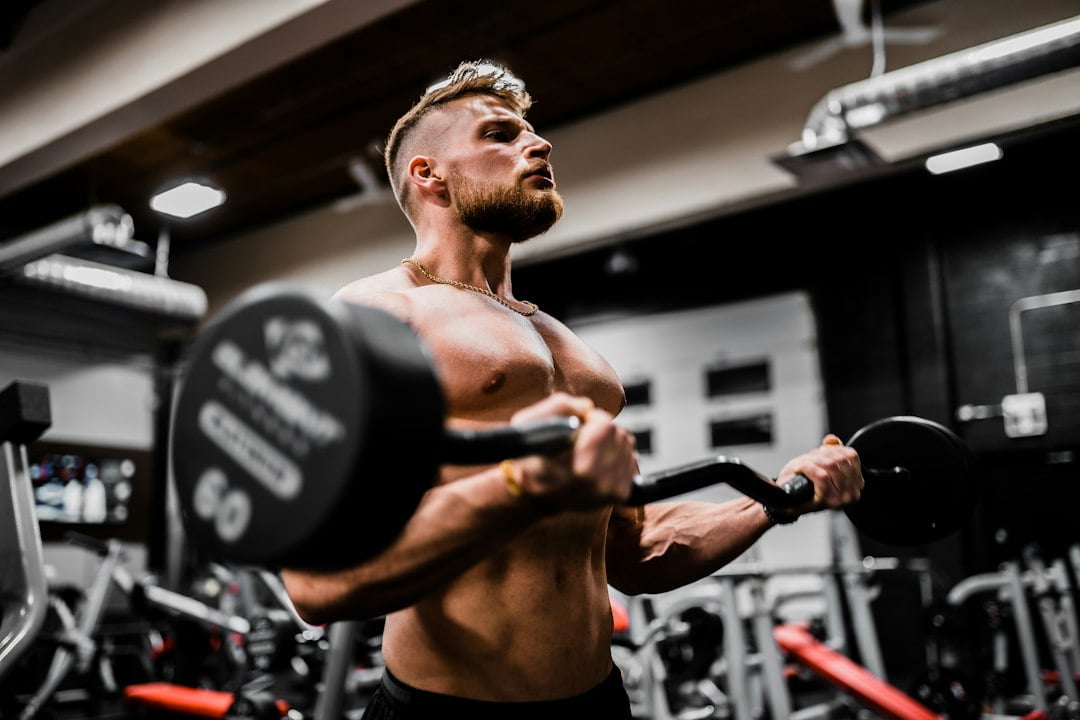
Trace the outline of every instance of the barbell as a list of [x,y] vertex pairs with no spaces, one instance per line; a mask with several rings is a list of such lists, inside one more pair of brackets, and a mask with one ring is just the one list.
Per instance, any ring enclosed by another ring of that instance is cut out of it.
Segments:
[[[308,288],[272,283],[257,286],[229,304],[192,344],[177,388],[170,434],[170,461],[185,527],[192,540],[213,557],[233,562],[278,567],[340,568],[356,564],[383,550],[401,531],[444,464],[479,465],[531,454],[557,453],[570,447],[578,422],[571,417],[485,430],[446,429],[444,398],[428,351],[408,325],[380,309],[320,297]],[[869,424],[847,442],[859,453],[867,482],[860,502],[844,509],[854,524],[870,537],[894,545],[921,545],[959,530],[973,511],[978,495],[966,446],[948,428],[918,417],[892,417]],[[628,505],[641,505],[723,482],[777,510],[797,506],[812,498],[813,486],[803,477],[783,487],[733,457],[717,456],[635,479]]]

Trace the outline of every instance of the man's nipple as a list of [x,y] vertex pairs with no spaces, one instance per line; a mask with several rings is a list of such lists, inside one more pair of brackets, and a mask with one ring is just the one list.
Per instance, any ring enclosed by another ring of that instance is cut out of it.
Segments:
[[506,378],[506,373],[501,371],[497,371],[490,377],[483,387],[483,392],[486,394],[491,394],[497,392],[504,385]]

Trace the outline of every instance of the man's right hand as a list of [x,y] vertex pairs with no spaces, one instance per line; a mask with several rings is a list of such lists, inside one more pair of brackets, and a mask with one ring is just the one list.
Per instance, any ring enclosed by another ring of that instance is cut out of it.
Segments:
[[590,510],[624,501],[629,495],[633,477],[639,471],[634,435],[616,424],[611,414],[595,406],[591,399],[562,393],[556,393],[518,412],[510,419],[513,425],[558,416],[577,416],[582,422],[569,451],[553,457],[532,456],[516,461],[522,491],[543,505],[561,510]]

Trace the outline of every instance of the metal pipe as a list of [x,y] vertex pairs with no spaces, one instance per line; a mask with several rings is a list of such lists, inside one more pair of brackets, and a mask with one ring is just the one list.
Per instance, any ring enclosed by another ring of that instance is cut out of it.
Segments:
[[319,695],[313,715],[314,720],[335,720],[343,716],[344,700],[344,691],[349,672],[352,666],[353,648],[359,628],[358,621],[345,621],[332,624],[329,629],[329,639],[330,647],[322,678],[322,691]]
[[24,265],[17,279],[19,284],[60,292],[64,294],[112,304],[188,322],[198,322],[207,311],[207,296],[199,286],[167,278],[111,266],[87,260],[52,255]]
[[155,585],[145,585],[143,590],[146,601],[157,608],[170,613],[192,618],[218,628],[244,635],[250,632],[250,623],[246,618],[222,612],[197,600]]
[[77,246],[93,244],[106,245],[129,251],[142,245],[132,240],[133,230],[133,218],[116,205],[98,205],[39,229],[0,243],[0,276],[13,272],[27,263],[57,253],[62,253]]
[[1017,561],[1008,561],[1002,565],[1002,572],[1007,582],[1007,586],[1013,610],[1021,656],[1029,689],[1033,697],[1034,708],[1048,712],[1048,704],[1044,694],[1033,624],[1027,604],[1019,567]]
[[1080,626],[1077,622],[1075,601],[1075,597],[1068,576],[1064,559],[1058,558],[1053,564],[1050,571],[1052,580],[1055,588],[1059,594],[1062,612],[1061,620],[1066,634],[1069,640],[1067,650],[1074,671],[1080,672]]
[[746,643],[741,616],[738,610],[734,578],[720,578],[719,583],[720,599],[723,612],[724,636],[724,656],[727,661],[728,694],[732,702],[735,720],[753,720],[748,682],[746,660]]
[[[870,605],[871,600],[865,577],[861,573],[841,573],[841,587],[847,598],[851,614],[855,642],[864,666],[867,670],[883,679],[887,677],[883,658]],[[838,562],[849,566],[858,564],[860,552],[854,526],[841,514],[834,514],[831,530],[835,555]]]
[[975,594],[996,591],[1008,586],[1009,579],[1001,573],[985,573],[973,575],[965,578],[956,583],[949,591],[946,597],[946,603],[957,608]]
[[749,579],[751,599],[754,609],[752,624],[756,641],[762,661],[762,675],[771,717],[775,720],[788,720],[792,711],[792,703],[788,691],[787,684],[783,676],[783,661],[773,635],[773,618],[766,600],[764,589],[764,580],[760,578]]
[[0,680],[9,671],[32,644],[44,623],[48,604],[42,544],[38,527],[31,481],[28,474],[28,465],[25,446],[9,441],[0,443],[0,531],[0,600],[4,600],[0,609]]
[[788,147],[788,156],[796,156],[847,143],[852,130],[874,126],[892,118],[1072,67],[1080,64],[1080,16],[1062,21],[926,61],[835,89],[826,94],[811,110],[799,141]]
[[[66,678],[72,666],[78,664],[78,672],[86,672],[84,665],[92,660],[95,647],[95,636],[104,611],[113,573],[122,559],[122,547],[116,539],[108,541],[109,549],[99,568],[94,581],[87,592],[80,618],[77,622],[72,618],[65,620],[65,625],[71,624],[70,635],[87,643],[90,654],[79,653],[74,649],[62,646],[57,647],[50,666],[42,685],[22,710],[19,720],[31,720],[51,698]],[[53,607],[61,614],[71,611],[60,601]]]
[[1026,311],[1073,303],[1080,302],[1080,289],[1025,297],[1013,302],[1009,312],[1009,322],[1013,353],[1017,393],[1023,394],[1028,392],[1028,375],[1022,333],[1021,314]]
[[1032,547],[1024,548],[1023,554],[1026,563],[1033,573],[1033,588],[1034,601],[1042,619],[1045,636],[1048,642],[1048,649],[1060,676],[1061,688],[1070,701],[1077,701],[1077,686],[1074,674],[1076,670],[1069,662],[1068,652],[1071,641],[1063,624],[1063,619],[1051,595],[1051,581],[1045,565]]

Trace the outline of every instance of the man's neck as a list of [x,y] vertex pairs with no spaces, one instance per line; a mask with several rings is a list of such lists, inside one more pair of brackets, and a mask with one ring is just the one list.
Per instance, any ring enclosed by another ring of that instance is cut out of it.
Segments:
[[510,253],[511,241],[507,236],[478,233],[467,228],[457,227],[429,232],[417,232],[416,247],[411,257],[423,264],[426,270],[439,278],[466,283],[487,289],[502,295],[510,293]]

